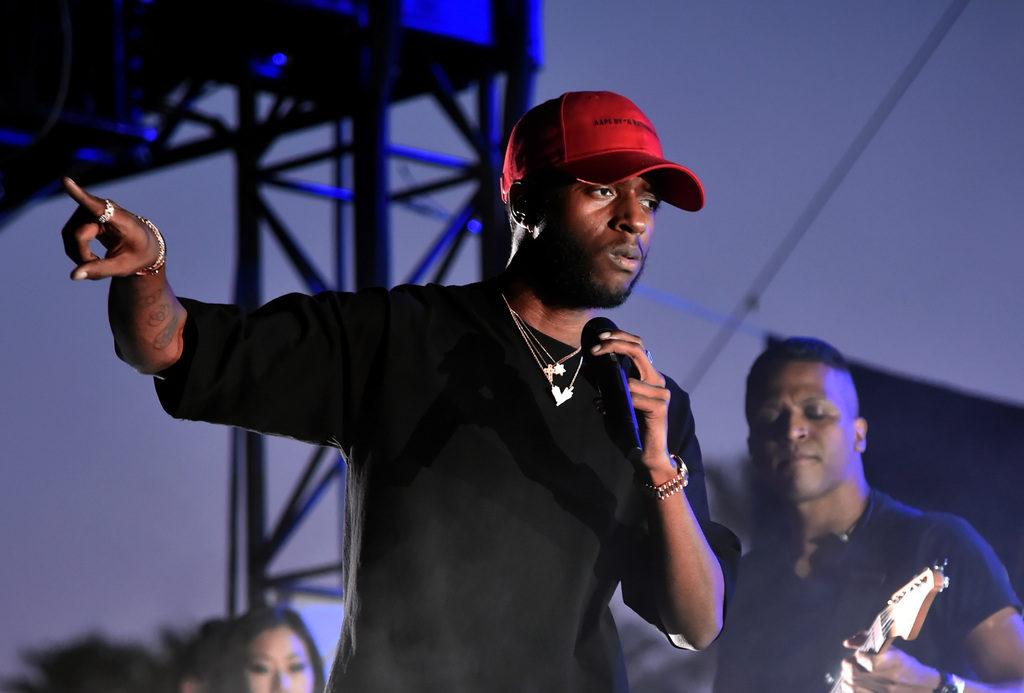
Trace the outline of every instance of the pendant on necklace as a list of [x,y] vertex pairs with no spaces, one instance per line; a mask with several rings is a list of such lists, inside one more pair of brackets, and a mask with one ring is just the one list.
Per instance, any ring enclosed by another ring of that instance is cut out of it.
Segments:
[[556,385],[552,385],[551,391],[556,403],[556,406],[559,406],[570,399],[573,395],[573,386],[570,386],[563,390]]
[[564,375],[566,371],[564,365],[561,363],[556,363],[550,365],[544,366],[542,370],[549,380],[556,375]]

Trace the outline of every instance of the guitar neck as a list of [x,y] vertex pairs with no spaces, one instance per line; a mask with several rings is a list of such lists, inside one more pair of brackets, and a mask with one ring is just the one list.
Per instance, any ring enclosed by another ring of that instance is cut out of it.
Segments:
[[[889,606],[877,614],[871,625],[867,630],[866,640],[858,647],[857,651],[874,654],[882,652],[891,644],[892,621]],[[838,672],[834,676],[834,681],[829,693],[841,693],[841,682]]]
[[[938,563],[933,567],[925,569],[892,596],[884,609],[878,613],[871,625],[867,630],[864,642],[856,649],[861,653],[876,654],[884,652],[897,636],[909,641],[916,638],[936,594],[944,589],[949,582],[944,574],[945,560],[940,567]],[[837,673],[829,675],[828,679],[832,684],[831,693],[840,693],[840,677]]]
[[891,635],[893,622],[891,617],[889,608],[888,607],[879,612],[867,632],[867,637],[865,641],[858,649],[858,651],[867,653],[876,654],[884,651],[891,643],[893,639]]

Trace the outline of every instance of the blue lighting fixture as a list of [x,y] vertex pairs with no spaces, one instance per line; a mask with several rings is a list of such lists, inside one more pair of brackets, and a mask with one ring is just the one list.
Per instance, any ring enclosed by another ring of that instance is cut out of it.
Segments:
[[98,148],[88,147],[82,147],[74,152],[73,156],[79,160],[108,165],[112,165],[115,161],[114,157],[111,153]]
[[454,38],[482,45],[491,45],[494,39],[490,0],[450,0],[446,2],[437,2],[433,0],[402,0],[402,22],[405,27]]
[[250,62],[250,67],[252,72],[257,75],[269,79],[280,79],[283,75],[283,69],[288,61],[288,56],[283,53],[277,52],[266,58],[261,59],[257,58],[253,58]]
[[32,135],[25,132],[4,128],[0,128],[0,144],[11,145],[21,147],[27,146],[32,143],[33,139]]

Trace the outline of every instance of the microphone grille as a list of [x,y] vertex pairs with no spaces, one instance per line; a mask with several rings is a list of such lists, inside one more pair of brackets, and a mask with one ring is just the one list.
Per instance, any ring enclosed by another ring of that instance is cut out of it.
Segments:
[[614,322],[608,318],[603,316],[597,316],[588,321],[583,328],[581,336],[581,345],[585,352],[589,352],[589,349],[599,342],[598,335],[605,332],[617,330],[618,329]]

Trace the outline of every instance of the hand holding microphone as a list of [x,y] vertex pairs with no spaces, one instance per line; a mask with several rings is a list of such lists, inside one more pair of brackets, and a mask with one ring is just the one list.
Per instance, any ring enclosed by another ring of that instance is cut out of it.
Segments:
[[636,465],[667,460],[667,418],[670,395],[663,376],[654,369],[650,356],[639,337],[619,330],[609,318],[599,316],[592,319],[584,326],[581,341],[587,365],[595,370],[604,406],[606,424],[610,434],[628,459]]

